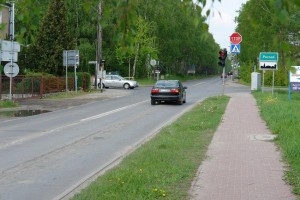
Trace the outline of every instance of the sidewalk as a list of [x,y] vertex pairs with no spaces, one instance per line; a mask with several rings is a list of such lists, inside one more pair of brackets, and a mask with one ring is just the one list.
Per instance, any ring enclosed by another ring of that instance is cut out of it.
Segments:
[[258,109],[254,97],[250,93],[240,93],[230,94],[231,98],[229,102],[221,124],[218,128],[208,149],[207,157],[198,170],[198,177],[195,179],[190,191],[190,200],[282,200],[297,199],[291,192],[291,187],[285,184],[283,180],[284,170],[284,163],[281,162],[281,155],[274,143],[271,141],[273,136],[267,128],[264,121],[260,118]]

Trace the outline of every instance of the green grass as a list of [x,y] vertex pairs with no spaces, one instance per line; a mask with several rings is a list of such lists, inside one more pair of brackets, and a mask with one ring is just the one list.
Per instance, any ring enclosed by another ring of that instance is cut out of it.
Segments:
[[61,92],[48,94],[45,98],[52,99],[60,99],[71,98],[79,96],[85,95],[89,93],[96,92],[101,92],[98,90],[90,90],[89,92],[85,92],[81,90],[80,90],[76,92],[75,91]]
[[16,107],[19,105],[17,103],[11,100],[0,100],[0,108],[9,108]]
[[187,113],[172,124],[164,128],[157,136],[124,159],[121,164],[101,176],[89,186],[80,193],[75,195],[71,200],[77,200],[116,199],[120,200],[137,199],[141,200],[146,199],[170,199],[174,200],[178,199],[186,199],[192,182],[201,163],[204,159],[207,148],[220,121],[230,97],[225,96],[219,96],[210,98],[206,100]]
[[300,93],[293,93],[290,100],[289,100],[287,91],[275,91],[273,95],[270,93],[255,92],[254,95],[257,100],[257,103],[260,109],[262,118],[265,120],[271,132],[277,135],[276,143],[281,150],[283,157],[284,161],[289,165],[285,174],[286,181],[293,186],[293,193],[300,195],[300,116],[299,112],[300,98]]

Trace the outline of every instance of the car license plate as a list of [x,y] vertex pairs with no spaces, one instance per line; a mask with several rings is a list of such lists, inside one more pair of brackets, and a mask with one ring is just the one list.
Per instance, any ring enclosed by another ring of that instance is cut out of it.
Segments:
[[170,90],[168,89],[160,89],[160,92],[170,92]]

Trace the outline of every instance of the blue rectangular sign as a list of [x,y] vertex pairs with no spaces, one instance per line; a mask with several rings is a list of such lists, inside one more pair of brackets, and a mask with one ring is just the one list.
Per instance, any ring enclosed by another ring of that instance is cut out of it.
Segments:
[[231,44],[231,53],[238,54],[240,53],[240,44]]
[[259,57],[259,61],[275,62],[279,61],[278,60],[278,52],[261,52]]

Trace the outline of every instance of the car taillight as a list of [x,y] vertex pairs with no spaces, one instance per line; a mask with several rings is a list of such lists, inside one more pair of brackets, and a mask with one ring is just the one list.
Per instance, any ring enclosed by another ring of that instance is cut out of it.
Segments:
[[178,89],[172,89],[169,91],[173,94],[179,94],[180,92],[180,90]]
[[159,93],[159,89],[155,88],[154,88],[152,89],[151,90],[151,94],[155,93]]

